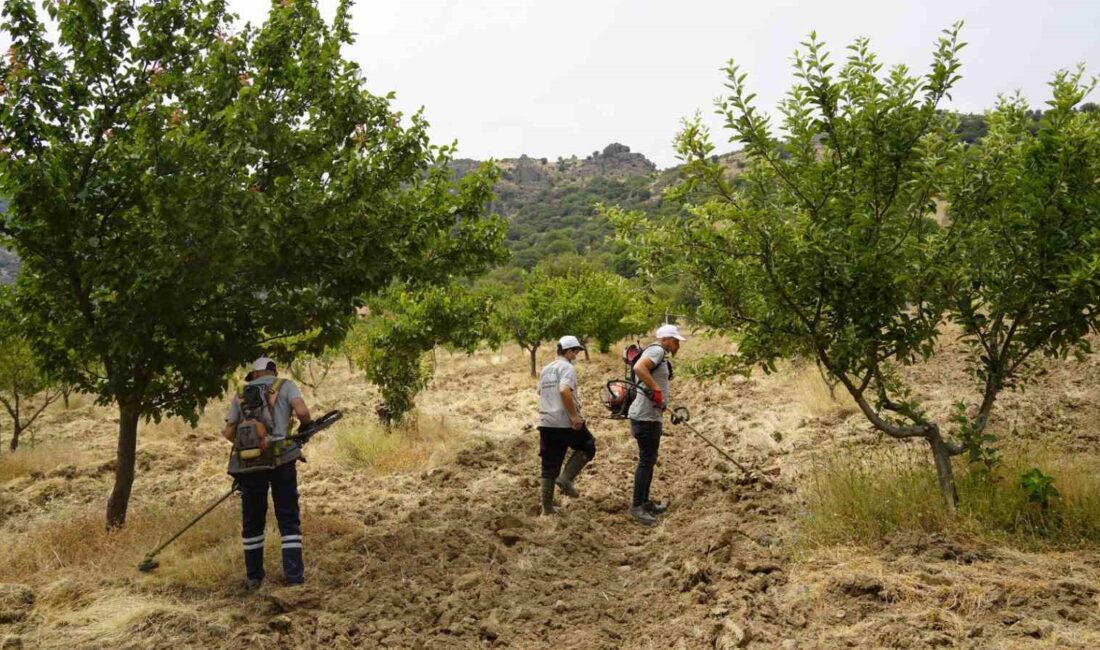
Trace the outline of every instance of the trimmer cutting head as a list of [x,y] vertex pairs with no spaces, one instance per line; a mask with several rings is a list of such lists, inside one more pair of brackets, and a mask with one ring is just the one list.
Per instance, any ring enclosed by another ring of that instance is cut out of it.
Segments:
[[138,569],[143,572],[150,572],[154,570],[159,566],[159,562],[151,555],[147,555],[137,566]]

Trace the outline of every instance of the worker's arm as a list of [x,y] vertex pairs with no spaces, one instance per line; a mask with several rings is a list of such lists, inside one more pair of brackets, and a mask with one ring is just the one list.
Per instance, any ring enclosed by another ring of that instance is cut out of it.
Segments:
[[652,375],[652,370],[655,366],[654,361],[648,357],[642,356],[635,364],[633,368],[635,374],[642,383],[652,391],[658,391],[659,387]]
[[664,397],[652,374],[652,370],[655,366],[655,362],[649,357],[644,356],[635,363],[634,368],[635,374],[650,391],[649,398],[659,410],[665,407]]
[[576,408],[572,388],[564,384],[560,389],[560,392],[563,404],[570,418],[572,428],[578,430],[583,426],[584,422]]
[[223,430],[222,434],[228,441],[233,442],[235,438],[236,423],[227,422]]
[[312,420],[309,410],[304,400],[300,397],[296,397],[291,400],[291,406],[299,422],[302,427],[309,425]]

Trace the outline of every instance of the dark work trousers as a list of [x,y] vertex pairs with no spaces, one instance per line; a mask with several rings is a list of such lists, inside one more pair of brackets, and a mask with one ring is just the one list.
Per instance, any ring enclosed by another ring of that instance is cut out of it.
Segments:
[[555,479],[559,476],[567,451],[571,448],[585,453],[590,461],[595,457],[596,451],[595,438],[588,429],[586,424],[579,431],[571,428],[561,428],[539,427],[540,439],[541,477],[545,479]]
[[263,557],[268,490],[270,486],[274,508],[280,534],[284,579],[289,585],[304,582],[304,571],[296,470],[296,462],[292,461],[270,470],[239,476],[239,480],[242,502],[242,537],[247,577],[251,579],[262,580],[265,576]]
[[650,500],[650,489],[655,465],[657,460],[663,423],[659,421],[647,421],[631,420],[631,432],[638,444],[638,463],[635,471],[632,504],[636,506],[641,506]]

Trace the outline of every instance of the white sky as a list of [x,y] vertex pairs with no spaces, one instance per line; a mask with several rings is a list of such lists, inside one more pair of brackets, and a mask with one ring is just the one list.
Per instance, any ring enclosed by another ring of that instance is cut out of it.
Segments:
[[[1037,108],[1047,99],[1046,84],[1054,70],[1086,62],[1090,74],[1100,73],[1100,0],[925,0],[921,2],[846,0],[756,0],[752,2],[689,0],[361,0],[353,9],[353,28],[359,38],[346,54],[361,64],[372,93],[397,92],[397,108],[408,112],[424,105],[435,142],[459,141],[459,156],[477,158],[584,156],[612,142],[621,142],[665,167],[676,163],[671,143],[681,118],[701,109],[712,126],[718,127],[711,101],[723,91],[721,67],[729,57],[740,63],[763,108],[771,108],[791,83],[791,52],[814,29],[840,61],[853,37],[867,36],[885,64],[904,63],[923,73],[939,31],[958,19],[965,20],[962,80],[953,94],[953,108],[976,111],[992,106],[997,94],[1020,89]],[[264,0],[229,0],[233,11],[258,24],[270,3]],[[321,0],[322,10],[331,18],[336,0]],[[726,136],[714,128],[720,151]]]

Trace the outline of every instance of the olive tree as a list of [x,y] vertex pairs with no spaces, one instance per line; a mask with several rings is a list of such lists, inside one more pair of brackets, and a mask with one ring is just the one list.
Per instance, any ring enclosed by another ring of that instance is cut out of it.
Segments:
[[0,224],[3,245],[14,249],[24,262],[16,288],[16,304],[28,323],[29,342],[48,373],[119,408],[116,479],[107,506],[108,526],[123,525],[132,488],[139,420],[175,414],[192,420],[204,402],[222,393],[225,375],[243,362],[309,331],[313,352],[339,342],[353,317],[353,300],[402,280],[442,280],[500,259],[504,226],[500,220],[483,218],[496,175],[486,167],[454,183],[446,166],[454,149],[431,146],[421,114],[406,117],[392,111],[389,97],[369,93],[359,68],[341,50],[352,41],[348,0],[340,1],[331,25],[322,19],[314,0],[273,3],[263,25],[239,27],[223,1],[183,0],[168,2],[113,0],[46,3],[47,16],[41,16],[30,0],[5,0],[1,27],[12,45],[0,66],[0,192],[11,202]]
[[[729,95],[718,101],[718,113],[750,159],[749,169],[734,182],[710,156],[715,148],[698,119],[688,121],[677,142],[687,170],[673,196],[700,196],[681,220],[653,224],[637,214],[611,211],[621,237],[631,242],[646,269],[672,269],[692,279],[703,299],[697,316],[704,325],[739,334],[738,352],[709,364],[715,372],[760,366],[771,371],[779,358],[810,357],[849,392],[872,426],[893,438],[921,438],[930,445],[942,490],[952,508],[957,500],[950,458],[969,450],[978,455],[996,393],[1016,380],[1033,353],[1061,354],[1085,347],[1084,335],[1095,326],[1098,243],[1096,178],[1100,177],[1096,117],[1072,109],[1087,89],[1076,74],[1055,77],[1053,108],[1034,135],[1020,125],[1021,102],[1003,102],[991,117],[992,141],[968,148],[953,137],[954,123],[937,107],[959,78],[959,25],[939,39],[929,71],[919,78],[902,65],[884,72],[865,40],[858,40],[837,70],[813,35],[794,58],[797,81],[780,106],[783,139],[754,103],[743,74],[732,62],[726,70]],[[915,398],[897,367],[930,358],[946,318],[959,322],[974,348],[973,366],[982,386],[977,408],[958,407],[950,428],[933,419]],[[941,222],[935,218],[938,197],[950,201],[949,217]]]

